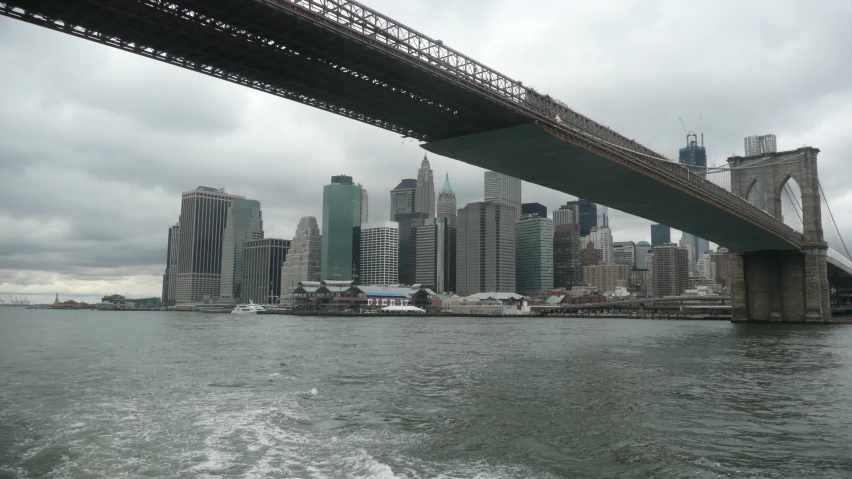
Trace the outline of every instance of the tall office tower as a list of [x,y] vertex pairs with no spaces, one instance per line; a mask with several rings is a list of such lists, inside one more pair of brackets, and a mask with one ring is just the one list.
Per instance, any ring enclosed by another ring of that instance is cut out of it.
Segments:
[[610,228],[604,227],[593,227],[589,235],[592,243],[595,249],[601,251],[601,263],[606,264],[614,264],[613,242]]
[[456,257],[457,231],[450,217],[439,217],[434,219],[427,219],[425,225],[416,228],[416,260],[415,283],[425,285],[437,293],[442,294],[456,291]]
[[163,305],[168,306],[174,304],[175,298],[176,275],[179,250],[179,235],[180,228],[179,223],[169,228],[168,235],[166,268],[163,277],[163,282],[162,301]]
[[548,218],[548,212],[547,207],[539,203],[523,203],[521,206],[521,215],[529,215],[536,214],[542,218]]
[[694,132],[687,134],[687,146],[679,150],[679,163],[684,165],[691,171],[702,176],[706,175],[707,158],[706,154],[706,150],[703,144],[703,133],[702,136],[702,144],[698,146],[697,136]]
[[647,272],[646,276],[647,282],[646,280],[645,295],[648,297],[656,297],[654,289],[654,277],[653,262],[654,254],[652,248],[651,252],[647,253],[645,257],[646,266]]
[[360,227],[361,240],[359,284],[366,285],[385,285],[398,284],[398,263],[399,227],[398,223],[391,221],[365,223]]
[[720,247],[717,252],[711,254],[710,263],[710,267],[712,278],[717,285],[721,285],[729,294],[730,292],[731,277],[733,272],[731,255],[727,249]]
[[411,213],[398,213],[392,220],[398,223],[398,238],[399,242],[398,251],[398,283],[410,285],[415,283],[414,277],[415,273],[413,262],[416,261],[416,241],[413,234],[415,229],[425,224],[427,217],[427,213],[417,212]]
[[670,227],[664,225],[658,224],[651,224],[651,243],[652,247],[656,247],[671,242],[671,231]]
[[433,177],[433,173],[426,155],[425,154],[418,172],[416,191],[415,211],[425,213],[428,218],[434,218],[436,206],[435,187]]
[[276,304],[280,302],[282,284],[281,283],[282,266],[286,260],[291,243],[289,240],[268,238],[264,239],[246,240],[243,244],[243,257],[244,265],[242,273],[242,291],[241,298],[243,302],[253,302],[261,304]]
[[437,201],[437,218],[450,218],[449,225],[455,225],[457,210],[456,196],[450,184],[447,172],[443,186],[440,191]]
[[690,243],[694,252],[693,256],[690,259],[690,266],[691,270],[695,270],[698,261],[702,258],[704,254],[710,251],[709,241],[691,234],[683,232],[680,244],[683,246]]
[[522,184],[521,180],[516,178],[492,171],[486,171],[484,174],[484,201],[497,203],[509,206],[515,208],[514,218],[519,220],[521,213]]
[[660,246],[654,247],[653,252],[652,279],[654,295],[658,297],[682,295],[687,288],[689,275],[687,250],[671,242]]
[[331,184],[323,186],[323,213],[321,267],[321,275],[324,280],[351,280],[357,255],[353,255],[353,244],[354,228],[360,226],[361,212],[361,187],[353,184],[352,177],[344,175],[331,176]]
[[608,228],[609,226],[608,207],[602,205],[597,207],[597,225],[599,226]]
[[554,286],[568,289],[574,286],[583,285],[583,273],[581,257],[582,249],[580,238],[580,226],[576,222],[555,226],[553,245],[553,270]]
[[773,153],[777,152],[776,136],[773,134],[767,134],[765,135],[757,135],[745,137],[744,141],[745,157],[754,156],[769,153]]
[[629,274],[630,270],[627,265],[615,264],[602,264],[598,265],[584,266],[583,271],[585,283],[596,287],[601,292],[614,292],[617,286],[627,288],[629,285]]
[[553,289],[554,283],[553,275],[554,271],[553,245],[553,221],[546,217],[542,217],[535,213],[521,216],[515,225],[516,251],[516,292],[523,295],[532,296],[544,296]]
[[223,240],[228,208],[234,199],[246,199],[241,196],[227,194],[222,189],[200,186],[196,189],[182,193],[180,223],[180,233],[176,289],[176,303],[193,303],[216,297],[220,295]]
[[457,225],[457,260],[456,264],[457,294],[464,296],[482,292],[515,292],[515,207],[492,202],[478,202],[469,204],[458,210]]
[[361,223],[367,223],[369,220],[369,198],[367,190],[360,184],[357,185],[361,188]]
[[222,273],[220,295],[221,301],[234,302],[240,302],[241,296],[243,260],[243,242],[251,240],[263,239],[264,235],[260,203],[255,200],[237,199],[232,201],[227,214],[226,226],[224,232],[221,269]]
[[298,225],[285,261],[282,267],[282,294],[282,299],[289,297],[300,281],[321,281],[321,262],[322,238],[316,218],[311,216],[300,217]]
[[572,224],[578,224],[578,229],[579,227],[575,213],[575,208],[566,205],[562,205],[558,210],[554,210],[553,221],[554,219],[554,226],[558,226]]
[[632,270],[636,265],[637,259],[636,250],[637,252],[636,244],[632,241],[625,242],[613,242],[613,263],[618,264],[627,265]]
[[588,236],[592,228],[598,226],[598,208],[596,204],[584,199],[579,199],[575,201],[568,202],[560,209],[569,209],[573,211],[573,222],[579,223],[581,236]]
[[602,251],[595,248],[594,243],[590,241],[585,241],[585,238],[591,238],[589,237],[581,237],[581,262],[582,266],[587,266],[603,264],[602,255]]
[[636,243],[635,249],[636,263],[636,269],[647,269],[646,260],[646,255],[652,250],[652,246],[648,242],[644,241],[639,241],[641,242]]
[[417,186],[417,180],[413,179],[403,179],[394,189],[390,191],[390,215],[389,217],[391,221],[396,221],[396,214],[412,213],[416,211],[415,207]]

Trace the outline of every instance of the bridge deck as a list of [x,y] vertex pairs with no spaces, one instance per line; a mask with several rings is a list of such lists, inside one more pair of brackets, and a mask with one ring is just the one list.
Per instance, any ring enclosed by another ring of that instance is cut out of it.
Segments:
[[493,169],[530,182],[582,197],[634,215],[677,227],[737,251],[772,250],[797,250],[796,246],[761,228],[748,220],[721,209],[678,188],[669,187],[657,179],[613,161],[602,158],[593,152],[557,138],[535,125],[523,125],[509,128],[424,144],[426,150],[485,168]]

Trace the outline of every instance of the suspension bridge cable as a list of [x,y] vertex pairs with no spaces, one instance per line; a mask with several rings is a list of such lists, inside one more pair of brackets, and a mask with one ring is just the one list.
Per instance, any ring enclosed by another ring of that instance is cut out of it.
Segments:
[[792,206],[792,208],[802,226],[802,229],[804,229],[802,214],[800,214],[800,210],[796,208],[798,201],[795,196],[791,191],[788,184],[785,184],[784,192]]
[[850,256],[849,251],[842,236],[835,220],[826,196],[820,182],[818,182],[819,189],[823,199],[829,212],[830,217],[835,228],[846,253],[847,257],[852,260],[852,256]]

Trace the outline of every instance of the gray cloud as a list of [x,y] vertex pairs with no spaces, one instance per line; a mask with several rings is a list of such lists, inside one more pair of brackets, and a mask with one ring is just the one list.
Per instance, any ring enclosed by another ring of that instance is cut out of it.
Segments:
[[[332,174],[349,173],[369,190],[371,220],[388,219],[388,192],[401,178],[414,177],[423,152],[417,143],[366,125],[174,67],[4,18],[0,20],[0,59],[7,74],[0,76],[0,255],[0,294],[96,294],[116,292],[157,296],[165,255],[166,228],[178,219],[180,193],[200,185],[215,186],[262,201],[266,236],[290,238],[300,215],[321,216],[322,187]],[[741,154],[743,135],[777,133],[781,150],[809,144],[820,148],[820,176],[843,232],[852,228],[852,196],[845,159],[852,156],[852,141],[846,132],[852,112],[852,29],[852,3],[828,0],[815,6],[799,2],[577,2],[396,2],[380,0],[369,5],[565,103],[672,158],[685,141],[678,115],[692,128],[700,112],[710,163],[719,164],[732,154]],[[460,205],[482,199],[482,170],[450,159],[430,156],[438,187],[448,171]],[[615,240],[649,240],[648,221],[611,210]],[[544,203],[552,210],[570,196],[525,183],[523,200]],[[826,222],[826,236],[836,244],[836,238]]]

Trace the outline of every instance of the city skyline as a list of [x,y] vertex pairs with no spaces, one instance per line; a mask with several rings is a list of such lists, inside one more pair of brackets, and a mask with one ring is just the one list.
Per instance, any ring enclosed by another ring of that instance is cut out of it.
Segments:
[[[138,296],[155,295],[160,290],[166,249],[161,238],[180,212],[173,195],[203,183],[260,200],[271,237],[292,238],[299,216],[321,216],[314,191],[333,174],[350,173],[371,192],[371,221],[383,220],[383,192],[392,187],[390,178],[407,178],[423,153],[414,141],[401,142],[398,136],[229,84],[68,37],[50,35],[3,18],[0,49],[11,53],[9,66],[17,74],[3,79],[4,123],[12,126],[2,143],[4,199],[0,294],[36,295],[125,293]],[[845,175],[842,159],[852,152],[852,143],[833,128],[852,112],[852,103],[832,107],[825,116],[817,112],[824,99],[850,88],[836,83],[845,76],[835,63],[812,79],[808,65],[820,60],[801,53],[769,51],[746,58],[736,50],[733,36],[718,46],[717,71],[727,71],[724,82],[706,72],[706,61],[674,67],[662,58],[682,47],[663,42],[654,30],[632,26],[660,47],[660,55],[643,59],[651,76],[638,81],[619,78],[633,63],[629,52],[622,52],[607,67],[589,62],[580,77],[565,79],[539,57],[497,54],[459,32],[454,25],[444,25],[420,3],[374,2],[373,6],[424,31],[442,32],[442,39],[478,59],[568,102],[571,106],[675,159],[683,136],[677,119],[702,112],[709,164],[719,164],[730,154],[743,154],[743,137],[762,132],[777,133],[779,151],[810,144],[821,149],[820,170],[829,199],[844,197],[849,188],[836,182]],[[839,15],[827,7],[820,14],[794,5],[773,10],[755,35],[765,39],[782,30],[787,18],[810,18],[824,26],[811,43],[834,38],[818,51],[843,59],[849,44],[846,29],[838,29]],[[474,186],[484,170],[433,155],[428,156],[436,176],[449,170],[460,206],[479,199]],[[611,224],[615,240],[648,241],[648,222],[611,211]],[[800,73],[768,86],[748,78],[744,64],[756,69],[794,63],[802,66]],[[572,197],[525,184],[524,201],[537,201],[553,209]],[[843,231],[852,221],[852,200],[832,204]],[[705,34],[736,20],[712,17],[697,28]],[[495,22],[475,28],[498,31],[507,15],[494,6]],[[540,39],[522,39],[523,52],[549,47]],[[663,23],[673,29],[686,8],[677,7]],[[515,21],[526,22],[536,18],[533,12],[512,12]],[[131,85],[139,91],[132,98],[110,85]],[[68,200],[58,204],[42,200],[48,190]],[[802,92],[800,98],[775,100],[791,88]],[[609,40],[600,38],[581,49],[605,48]],[[59,58],[52,65],[34,64],[30,58]],[[709,46],[703,35],[690,35],[690,42]],[[584,8],[576,5],[553,5],[559,12]],[[77,58],[73,72],[64,61]],[[754,107],[756,101],[769,106],[765,111]],[[798,90],[797,85],[812,85],[811,91]],[[313,168],[298,170],[303,162]],[[804,117],[820,120],[805,124]],[[92,204],[91,191],[100,200]]]

